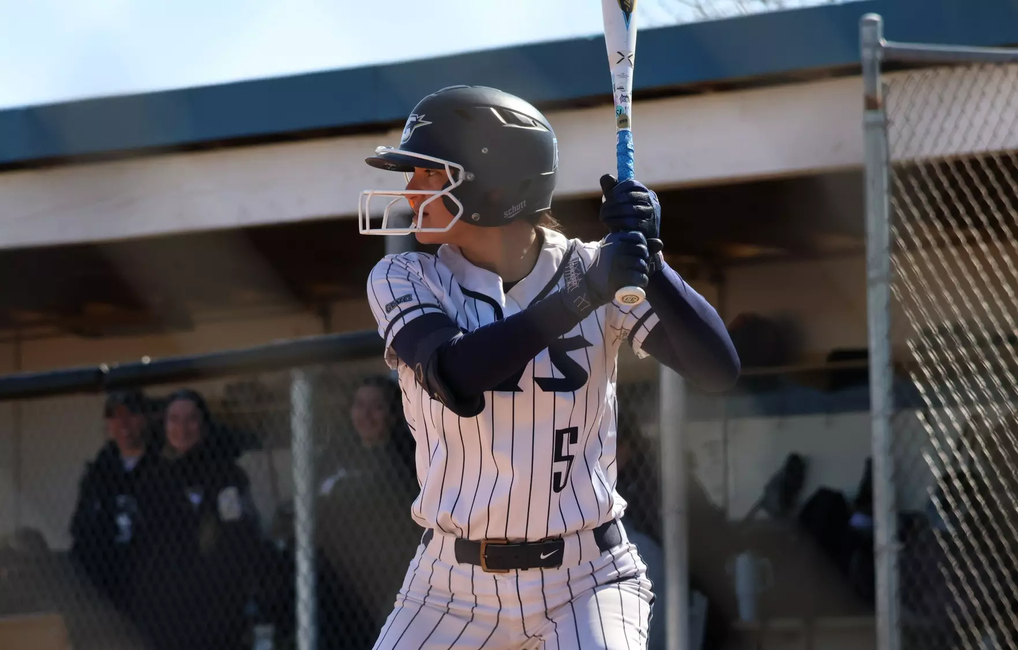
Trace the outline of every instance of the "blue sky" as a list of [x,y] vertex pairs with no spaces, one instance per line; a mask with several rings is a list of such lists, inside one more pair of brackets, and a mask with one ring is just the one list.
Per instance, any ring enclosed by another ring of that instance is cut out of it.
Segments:
[[[419,58],[533,42],[600,34],[602,27],[598,0],[400,0],[113,0],[0,0],[0,109],[90,97],[167,89]],[[642,28],[760,10],[765,0],[639,0],[636,23]],[[786,7],[838,0],[784,0]]]

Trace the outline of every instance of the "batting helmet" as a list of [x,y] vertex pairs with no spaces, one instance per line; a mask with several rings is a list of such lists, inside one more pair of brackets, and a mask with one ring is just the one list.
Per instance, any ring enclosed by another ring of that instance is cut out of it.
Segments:
[[[429,230],[413,225],[403,228],[389,226],[389,209],[410,194],[429,194],[423,191],[389,190],[369,190],[362,193],[359,208],[360,232],[366,234],[402,234],[424,230],[446,231],[462,217],[469,223],[483,227],[497,227],[550,208],[555,185],[558,162],[557,139],[547,119],[531,104],[511,94],[489,87],[460,85],[444,88],[421,99],[407,119],[398,148],[378,147],[374,156],[365,159],[368,164],[381,169],[412,173],[415,167],[445,170],[450,180],[441,190],[432,192],[423,204],[441,198],[454,218],[447,227]],[[379,227],[373,227],[369,206],[372,196],[396,197],[386,207]]]

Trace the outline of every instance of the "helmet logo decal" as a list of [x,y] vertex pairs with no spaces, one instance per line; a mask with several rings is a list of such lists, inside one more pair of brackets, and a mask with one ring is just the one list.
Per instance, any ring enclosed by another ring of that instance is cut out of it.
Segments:
[[503,215],[505,219],[510,219],[521,212],[525,208],[526,204],[526,200],[512,206],[507,210],[505,211]]
[[424,120],[425,115],[413,113],[409,116],[402,134],[400,145],[404,144],[411,138],[413,134],[418,128],[432,124],[431,122]]

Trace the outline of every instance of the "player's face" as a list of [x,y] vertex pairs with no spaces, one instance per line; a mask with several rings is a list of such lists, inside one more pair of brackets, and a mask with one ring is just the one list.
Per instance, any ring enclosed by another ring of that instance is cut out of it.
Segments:
[[[421,209],[422,203],[432,195],[424,194],[418,195],[410,194],[407,198],[414,212],[414,224],[424,228],[445,228],[454,218],[445,205],[443,199],[435,199]],[[427,191],[441,191],[449,181],[448,176],[444,170],[416,168],[406,187],[408,191],[418,190]],[[451,229],[445,232],[416,232],[416,239],[423,244],[456,243],[471,226],[460,220],[455,223]]]
[[190,449],[200,440],[202,432],[202,416],[196,405],[188,399],[177,399],[168,406],[166,413],[165,429],[167,441],[179,455],[185,453]]
[[388,436],[391,425],[390,418],[390,409],[383,392],[378,386],[361,386],[356,392],[351,409],[351,418],[356,431],[365,445],[370,446],[385,441]]

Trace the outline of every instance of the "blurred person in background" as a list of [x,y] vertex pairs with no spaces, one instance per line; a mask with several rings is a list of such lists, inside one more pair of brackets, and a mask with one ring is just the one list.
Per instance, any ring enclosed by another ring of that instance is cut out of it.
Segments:
[[362,379],[355,391],[350,409],[350,419],[354,435],[347,438],[332,453],[341,457],[323,459],[331,464],[330,471],[324,471],[319,487],[321,496],[327,496],[335,486],[352,469],[363,469],[362,462],[367,462],[396,473],[395,478],[405,487],[416,488],[416,471],[414,461],[415,445],[403,416],[400,386],[392,379],[383,375],[372,375]]
[[691,588],[707,598],[707,609],[702,650],[722,650],[731,639],[730,635],[737,611],[737,602],[733,584],[726,567],[728,559],[741,551],[741,541],[737,529],[729,520],[725,509],[717,504],[697,477],[698,462],[694,453],[687,451],[685,455],[686,463],[686,479],[689,577]]
[[171,394],[166,401],[164,421],[165,442],[156,463],[138,488],[139,513],[131,580],[131,601],[135,616],[152,648],[171,650],[231,650],[245,647],[248,630],[245,610],[253,590],[254,574],[262,547],[259,524],[250,493],[248,476],[236,463],[236,444],[218,433],[204,398],[196,391],[184,389]]
[[[322,648],[357,647],[370,648],[391,609],[403,580],[406,563],[411,560],[423,532],[407,515],[419,489],[414,462],[415,444],[404,418],[399,385],[388,376],[374,375],[363,379],[355,390],[350,410],[351,435],[333,452],[336,457],[325,459],[331,469],[321,472],[319,484],[317,542],[333,575],[333,587],[322,586],[321,593]],[[362,607],[367,620],[353,621],[352,602]],[[345,645],[343,637],[357,636],[359,645]]]
[[72,540],[71,556],[76,566],[83,570],[90,582],[119,609],[124,605],[124,590],[130,550],[135,538],[135,526],[138,513],[137,492],[139,483],[156,463],[156,451],[151,447],[146,417],[148,401],[140,390],[109,392],[103,412],[107,440],[92,461],[88,463],[80,481],[76,506],[70,525]]

